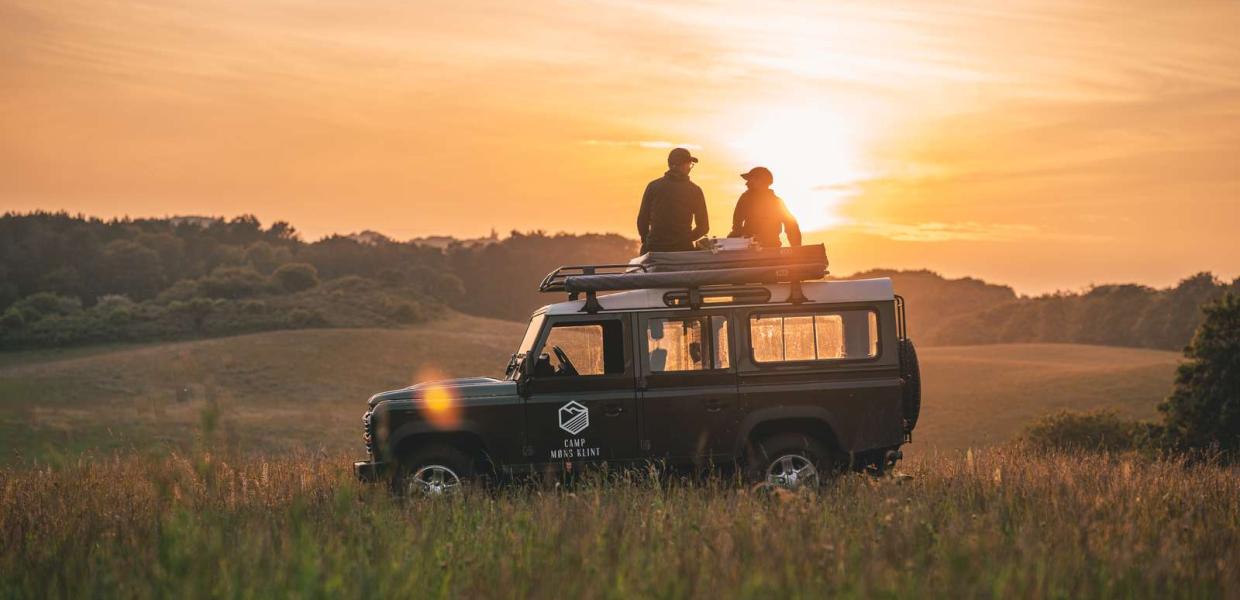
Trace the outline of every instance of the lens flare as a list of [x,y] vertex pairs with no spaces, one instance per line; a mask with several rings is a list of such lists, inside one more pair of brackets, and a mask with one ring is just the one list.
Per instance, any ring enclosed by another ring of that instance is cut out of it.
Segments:
[[414,378],[424,386],[421,391],[422,410],[424,419],[437,429],[446,430],[453,429],[459,426],[461,421],[461,409],[459,399],[451,388],[443,384],[444,374],[433,368],[422,368]]

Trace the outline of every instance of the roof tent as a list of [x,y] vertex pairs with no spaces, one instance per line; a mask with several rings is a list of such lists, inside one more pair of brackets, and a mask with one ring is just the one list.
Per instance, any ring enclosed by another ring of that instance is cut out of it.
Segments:
[[625,264],[563,266],[544,277],[539,289],[544,292],[567,292],[573,300],[581,293],[588,295],[584,310],[589,313],[599,310],[596,292],[658,288],[684,288],[690,291],[690,304],[696,304],[692,299],[695,291],[703,287],[753,284],[792,283],[789,302],[805,301],[798,284],[803,281],[819,279],[827,274],[828,261],[823,243],[809,246],[719,251],[653,252],[642,255]]

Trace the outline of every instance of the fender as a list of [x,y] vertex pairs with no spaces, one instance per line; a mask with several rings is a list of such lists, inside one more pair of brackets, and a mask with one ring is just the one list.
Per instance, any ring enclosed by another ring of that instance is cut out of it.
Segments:
[[421,419],[403,424],[390,433],[381,451],[386,455],[390,454],[392,449],[399,447],[402,443],[416,436],[427,434],[465,434],[476,438],[482,446],[484,453],[489,455],[484,436],[480,433],[481,429],[476,422],[468,421],[463,421],[451,429],[443,429]]
[[743,456],[745,449],[746,443],[754,429],[765,422],[787,419],[809,419],[819,422],[833,433],[842,450],[851,451],[851,441],[841,437],[844,433],[837,425],[837,417],[821,406],[776,406],[753,411],[744,418],[738,427],[738,437],[733,448],[733,456]]

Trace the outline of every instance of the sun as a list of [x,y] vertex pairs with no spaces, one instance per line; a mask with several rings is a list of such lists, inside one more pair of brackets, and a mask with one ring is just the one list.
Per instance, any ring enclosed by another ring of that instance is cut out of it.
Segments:
[[[765,166],[773,172],[775,180],[773,188],[797,217],[802,229],[808,231],[828,229],[846,222],[838,213],[839,206],[852,195],[855,184],[865,177],[859,155],[858,122],[847,115],[825,108],[793,106],[747,111],[743,118],[746,125],[729,145],[745,170],[754,166]],[[738,179],[738,194],[744,184]]]

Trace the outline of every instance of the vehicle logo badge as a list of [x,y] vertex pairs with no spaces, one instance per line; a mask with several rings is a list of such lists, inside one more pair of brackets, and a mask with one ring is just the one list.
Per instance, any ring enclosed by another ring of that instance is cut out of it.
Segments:
[[560,407],[558,413],[560,428],[572,435],[578,434],[589,426],[589,412],[588,408],[575,401],[572,401]]

